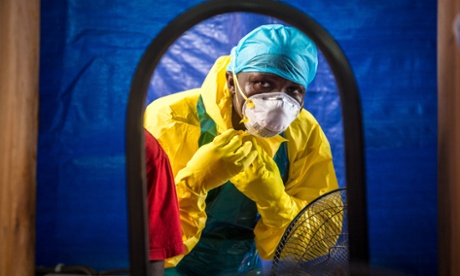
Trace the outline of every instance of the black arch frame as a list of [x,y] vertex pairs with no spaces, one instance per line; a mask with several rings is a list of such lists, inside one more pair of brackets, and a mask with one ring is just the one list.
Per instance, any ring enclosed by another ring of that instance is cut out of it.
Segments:
[[331,35],[318,23],[302,12],[286,4],[280,2],[263,0],[212,0],[200,4],[188,10],[176,18],[160,32],[146,50],[139,63],[132,81],[127,110],[126,123],[126,153],[129,238],[130,266],[131,275],[149,275],[147,218],[146,199],[145,159],[144,146],[143,121],[144,106],[150,79],[163,54],[167,51],[170,45],[191,27],[213,16],[225,13],[236,12],[250,12],[275,17],[301,30],[314,41],[325,57],[335,77],[339,93],[343,118],[345,153],[345,167],[348,204],[349,242],[350,264],[356,264],[361,267],[369,265],[369,254],[367,213],[363,131],[360,99],[358,89],[353,72],[343,52]]

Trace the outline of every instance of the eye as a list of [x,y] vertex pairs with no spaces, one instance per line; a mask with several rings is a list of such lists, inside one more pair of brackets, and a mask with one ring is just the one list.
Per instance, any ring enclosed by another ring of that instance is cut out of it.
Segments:
[[254,82],[254,86],[255,90],[260,91],[270,91],[272,86],[270,81],[260,80],[260,81],[256,81]]
[[288,93],[296,95],[303,95],[305,94],[305,90],[301,87],[300,87],[294,86],[296,87],[289,87],[287,90]]

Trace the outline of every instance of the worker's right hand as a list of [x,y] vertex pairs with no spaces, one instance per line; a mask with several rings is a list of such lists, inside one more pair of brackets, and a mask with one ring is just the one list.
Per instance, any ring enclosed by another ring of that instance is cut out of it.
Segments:
[[185,182],[188,187],[196,193],[200,194],[204,194],[208,191],[225,183],[230,179],[246,169],[254,160],[258,153],[252,146],[252,142],[248,141],[243,143],[242,138],[243,132],[230,129],[215,137],[213,141],[199,148],[192,158],[182,170],[177,173],[176,182]]

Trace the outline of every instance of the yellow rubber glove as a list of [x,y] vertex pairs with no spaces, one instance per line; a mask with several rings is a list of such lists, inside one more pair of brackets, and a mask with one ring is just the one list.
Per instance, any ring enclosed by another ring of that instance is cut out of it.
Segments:
[[201,195],[205,194],[210,190],[219,186],[225,183],[231,178],[243,171],[251,164],[258,154],[256,150],[252,149],[252,142],[248,141],[243,143],[242,136],[243,131],[238,131],[230,129],[215,137],[213,141],[199,148],[187,164],[186,167],[179,171],[176,177],[176,183],[182,182],[191,190],[196,193]]
[[253,163],[243,172],[231,179],[231,181],[239,191],[255,202],[265,224],[274,227],[288,223],[292,219],[291,208],[295,204],[292,199],[285,191],[283,182],[278,168],[274,160],[253,140],[253,144],[258,153]]

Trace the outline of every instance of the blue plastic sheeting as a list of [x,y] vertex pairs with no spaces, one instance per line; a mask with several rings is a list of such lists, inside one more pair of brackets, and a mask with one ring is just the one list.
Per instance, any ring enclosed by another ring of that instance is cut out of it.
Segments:
[[[41,2],[40,123],[38,146],[36,265],[40,266],[71,265],[87,265],[99,270],[129,267],[125,177],[125,116],[131,80],[142,55],[157,33],[179,14],[202,1],[155,1],[47,0]],[[361,95],[364,123],[371,259],[373,266],[415,275],[435,275],[437,268],[437,152],[436,13],[437,0],[388,0],[310,1],[306,7],[305,1],[297,0],[288,3],[311,16],[333,35],[346,54],[355,73]],[[264,17],[231,14],[216,17],[193,28],[167,52],[152,80],[147,101],[163,95],[198,86],[216,57],[227,53],[240,37],[260,24],[277,20]],[[344,158],[340,105],[334,81],[327,64],[321,56],[318,76],[308,90],[306,106],[319,120],[331,142],[340,184],[345,185],[343,172]]]

